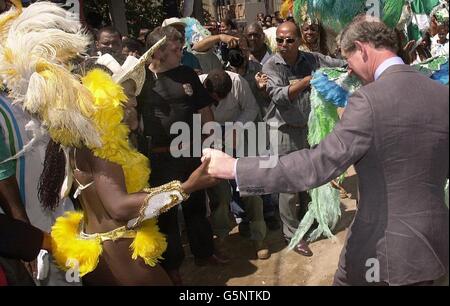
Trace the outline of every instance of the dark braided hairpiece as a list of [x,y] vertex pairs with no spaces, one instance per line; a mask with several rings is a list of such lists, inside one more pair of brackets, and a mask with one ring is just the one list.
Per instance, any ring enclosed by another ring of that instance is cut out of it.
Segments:
[[38,188],[38,198],[44,208],[54,210],[58,205],[60,200],[59,193],[65,177],[65,157],[62,149],[59,144],[56,143],[52,140],[50,140],[47,146],[45,155],[43,172],[40,177]]

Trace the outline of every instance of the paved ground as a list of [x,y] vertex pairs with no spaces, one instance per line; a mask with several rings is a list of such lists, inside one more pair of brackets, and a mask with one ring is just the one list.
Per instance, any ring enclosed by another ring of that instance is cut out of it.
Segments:
[[331,285],[332,281],[348,227],[354,216],[356,205],[356,175],[350,170],[349,175],[344,184],[345,188],[352,194],[352,198],[341,200],[342,217],[335,230],[337,240],[324,239],[314,242],[310,246],[315,255],[308,258],[288,250],[282,236],[281,230],[268,232],[267,242],[272,253],[270,258],[266,260],[257,260],[251,242],[240,236],[236,226],[233,230],[225,243],[226,250],[231,259],[229,264],[222,266],[214,266],[196,267],[186,245],[186,259],[181,269],[181,274],[185,285],[196,285],[200,286],[211,285],[221,286],[228,285]]

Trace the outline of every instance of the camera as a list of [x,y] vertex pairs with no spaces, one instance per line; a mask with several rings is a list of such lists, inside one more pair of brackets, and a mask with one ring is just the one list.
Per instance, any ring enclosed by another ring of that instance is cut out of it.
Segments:
[[222,60],[222,61],[226,67],[227,67],[231,66],[236,68],[241,67],[246,64],[245,57],[245,56],[242,50],[240,49],[239,44],[233,44],[233,47],[230,48],[230,45],[227,44],[222,42],[220,45],[220,52]]

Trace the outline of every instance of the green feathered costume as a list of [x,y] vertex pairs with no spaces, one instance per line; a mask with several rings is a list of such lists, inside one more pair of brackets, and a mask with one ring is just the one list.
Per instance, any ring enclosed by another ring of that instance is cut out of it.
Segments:
[[382,0],[378,1],[362,0],[295,0],[293,7],[293,15],[297,23],[300,24],[306,19],[306,15],[310,15],[320,20],[325,29],[334,33],[338,33],[348,24],[352,21],[354,17],[360,14],[364,14],[367,12],[381,19],[390,27],[395,27],[399,21],[402,14],[403,7],[407,1],[403,0]]

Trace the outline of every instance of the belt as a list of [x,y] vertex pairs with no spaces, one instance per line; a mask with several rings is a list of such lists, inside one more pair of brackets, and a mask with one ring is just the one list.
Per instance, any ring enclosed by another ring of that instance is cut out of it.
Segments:
[[174,146],[160,147],[153,147],[149,150],[151,154],[152,153],[160,154],[163,153],[171,153],[171,150],[182,150],[183,147],[181,143],[177,146],[179,147]]
[[156,148],[151,148],[150,151],[152,153],[170,153],[170,148],[172,147],[154,147]]
[[101,233],[97,233],[89,234],[85,233],[83,229],[84,227],[84,223],[85,222],[81,221],[79,227],[80,227],[79,238],[86,240],[99,239],[100,242],[104,242],[110,240],[114,241],[118,239],[129,238],[135,238],[136,236],[136,230],[128,229],[124,226],[115,229],[107,232]]

